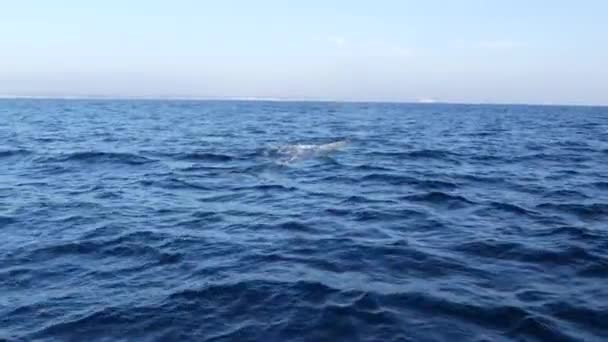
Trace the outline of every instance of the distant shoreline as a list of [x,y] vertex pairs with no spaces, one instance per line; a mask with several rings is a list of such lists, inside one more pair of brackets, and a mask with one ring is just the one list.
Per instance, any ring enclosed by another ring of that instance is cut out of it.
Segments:
[[416,105],[452,105],[475,106],[528,106],[551,107],[608,107],[608,104],[582,104],[560,103],[528,103],[474,102],[428,101],[405,100],[401,101],[397,100],[351,100],[292,98],[250,97],[225,97],[165,96],[114,96],[92,95],[88,96],[84,95],[68,95],[64,96],[58,95],[0,95],[0,100],[84,100],[107,101],[171,101],[216,102],[273,102],[296,103],[329,103],[374,104],[393,104]]

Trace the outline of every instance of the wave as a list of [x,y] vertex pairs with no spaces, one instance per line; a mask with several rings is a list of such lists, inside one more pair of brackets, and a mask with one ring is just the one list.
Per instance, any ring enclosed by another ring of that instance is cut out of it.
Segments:
[[202,197],[197,198],[196,200],[200,202],[206,203],[221,202],[226,202],[235,200],[241,197],[241,195],[237,193],[233,192],[230,193],[214,195]]
[[406,185],[423,190],[455,190],[459,185],[456,183],[445,181],[429,179],[422,179],[411,176],[402,175],[390,173],[372,173],[360,178],[358,182],[363,182],[386,183],[392,185],[399,185],[401,186]]
[[447,193],[437,191],[427,192],[427,193],[411,195],[401,197],[402,200],[415,202],[426,203],[436,205],[446,206],[453,209],[458,208],[462,208],[467,207],[476,204],[463,196],[447,194]]
[[234,157],[226,154],[207,153],[201,152],[196,152],[195,153],[191,153],[176,155],[176,159],[182,160],[193,161],[219,162],[226,162],[234,160]]
[[74,152],[48,158],[43,161],[50,162],[79,162],[91,164],[98,163],[107,163],[131,165],[140,165],[155,162],[155,160],[136,154],[132,153],[109,152],[91,151],[87,151],[85,152]]
[[[407,208],[388,210],[384,210],[368,208],[336,207],[329,207],[324,210],[324,212],[332,216],[343,217],[347,217],[357,222],[387,222],[385,223],[410,220],[415,219],[423,219],[427,218],[427,214],[421,211]],[[354,203],[343,202],[344,205],[350,205]]]
[[488,164],[506,162],[507,160],[505,156],[493,154],[487,154],[477,153],[475,154],[467,157],[471,160],[479,162],[484,162]]
[[559,189],[561,190],[556,190],[550,191],[543,195],[543,197],[547,198],[566,199],[578,198],[579,199],[586,199],[590,197],[579,191],[573,190]]
[[366,182],[378,182],[387,183],[391,185],[397,185],[414,184],[418,182],[418,179],[414,178],[415,177],[394,174],[388,173],[373,173],[362,177],[359,181]]
[[546,203],[542,203],[537,206],[538,209],[547,210],[574,215],[583,220],[588,220],[592,221],[608,219],[608,204],[604,203],[582,204],[566,204]]
[[605,323],[608,316],[608,308],[600,306],[594,307],[594,305],[590,303],[584,306],[574,305],[561,301],[544,304],[542,309],[549,312],[554,316],[562,320],[574,323],[581,327],[583,327],[589,331],[594,331],[599,335],[606,332]]
[[501,184],[510,185],[510,182],[506,180],[502,177],[494,176],[486,176],[478,174],[452,174],[451,177],[462,180],[476,183],[487,184]]
[[140,184],[147,187],[157,187],[172,190],[183,189],[206,190],[214,190],[214,188],[208,185],[204,185],[193,181],[187,181],[183,179],[174,177],[168,177],[168,178],[157,180],[143,180],[139,181]]
[[368,172],[372,171],[379,172],[388,172],[395,171],[394,169],[386,167],[368,164],[361,164],[363,165],[358,165],[353,167],[355,170],[360,171]]
[[23,149],[11,149],[7,150],[0,150],[0,158],[6,158],[18,156],[24,156],[32,154],[33,152],[29,150]]
[[406,155],[412,158],[434,159],[445,160],[449,160],[455,157],[459,157],[460,155],[456,153],[444,150],[417,150],[406,153],[408,154]]
[[8,216],[0,215],[0,228],[2,228],[8,225],[16,222],[16,220],[14,217]]
[[599,181],[597,182],[593,182],[589,185],[598,189],[604,190],[608,190],[608,181]]
[[281,223],[277,226],[278,229],[283,230],[293,231],[300,232],[305,232],[314,233],[318,231],[316,228],[311,225],[311,224],[299,221],[289,221]]
[[341,202],[344,204],[360,204],[381,203],[393,203],[393,204],[397,203],[396,201],[387,199],[382,200],[380,199],[374,199],[361,195],[357,195],[353,196],[350,196],[346,199]]
[[553,153],[534,153],[521,156],[514,157],[510,159],[510,162],[517,163],[523,163],[539,161],[546,161],[559,163],[561,164],[565,162],[572,162],[581,163],[589,160],[589,156],[585,154],[563,153],[559,154]]
[[602,241],[602,237],[601,233],[595,230],[582,226],[561,226],[559,227],[546,227],[548,228],[534,230],[531,234],[537,237],[542,237],[561,236],[565,238],[588,242],[594,243],[595,242]]
[[298,188],[293,186],[286,186],[278,184],[258,184],[254,185],[233,188],[232,190],[237,191],[262,191],[267,192],[271,191],[282,192],[293,192],[298,190]]
[[546,265],[550,266],[563,265],[571,265],[578,262],[585,263],[604,263],[607,261],[600,256],[592,253],[584,248],[573,246],[558,249],[538,248],[534,248],[515,242],[505,242],[485,240],[486,241],[474,241],[455,246],[454,249],[471,255],[499,260],[510,260],[539,265]]
[[[22,248],[18,250],[14,257],[19,258],[24,258],[32,262],[43,262],[59,258],[73,256],[80,258],[88,257],[101,258],[145,258],[150,261],[160,264],[167,264],[180,262],[182,257],[181,253],[166,250],[150,245],[155,242],[162,242],[168,239],[168,235],[150,232],[142,231],[140,232],[128,233],[112,239],[96,239],[78,240],[58,242],[45,246],[31,247],[27,249]],[[92,235],[91,231],[88,235]]]
[[494,212],[500,212],[514,214],[520,216],[526,216],[532,218],[539,218],[540,214],[537,212],[523,207],[515,204],[503,202],[491,202],[486,204],[484,208],[481,208],[475,211],[479,215],[483,215],[487,214],[490,215]]
[[[602,279],[608,279],[608,260],[603,262],[598,262],[585,265],[582,269],[577,272],[577,276],[593,278]],[[601,250],[606,250],[606,246]]]
[[402,159],[430,159],[444,161],[454,161],[458,159],[461,155],[457,153],[445,150],[431,149],[422,149],[418,150],[409,151],[389,152],[381,152],[375,151],[369,154],[372,156],[375,156],[387,158]]
[[384,222],[396,221],[415,218],[421,218],[426,217],[425,213],[412,209],[387,210],[369,209],[362,210],[357,210],[353,213],[356,221],[365,222],[379,222],[386,221]]

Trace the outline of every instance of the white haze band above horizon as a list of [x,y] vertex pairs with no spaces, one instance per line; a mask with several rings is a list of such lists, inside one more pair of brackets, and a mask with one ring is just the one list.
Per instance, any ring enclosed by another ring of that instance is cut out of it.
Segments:
[[590,0],[578,3],[562,0],[492,2],[479,0],[464,0],[459,2],[382,0],[378,1],[313,0],[296,4],[275,0],[221,2],[182,0],[172,2],[135,0],[127,3],[116,0],[83,2],[74,0],[12,2],[0,0],[0,95],[7,97],[74,97],[247,99],[400,102],[421,102],[608,105],[608,46],[606,42],[608,1]]

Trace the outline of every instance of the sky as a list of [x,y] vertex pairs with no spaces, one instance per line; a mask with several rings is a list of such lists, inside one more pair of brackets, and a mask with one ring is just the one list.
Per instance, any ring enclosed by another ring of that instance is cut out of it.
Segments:
[[608,1],[602,0],[374,0],[293,0],[197,0],[89,0],[0,0],[0,96],[101,96],[134,97],[265,98],[315,100],[497,103],[516,103],[608,105]]

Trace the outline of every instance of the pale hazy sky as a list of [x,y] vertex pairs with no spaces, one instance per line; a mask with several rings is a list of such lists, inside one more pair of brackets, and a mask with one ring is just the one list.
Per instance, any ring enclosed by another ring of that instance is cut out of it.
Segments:
[[434,100],[466,102],[608,104],[608,0],[417,0],[308,0],[304,1],[254,0],[199,1],[191,0],[156,1],[152,0],[0,0],[0,95],[52,95],[250,97],[351,100],[404,101]]

